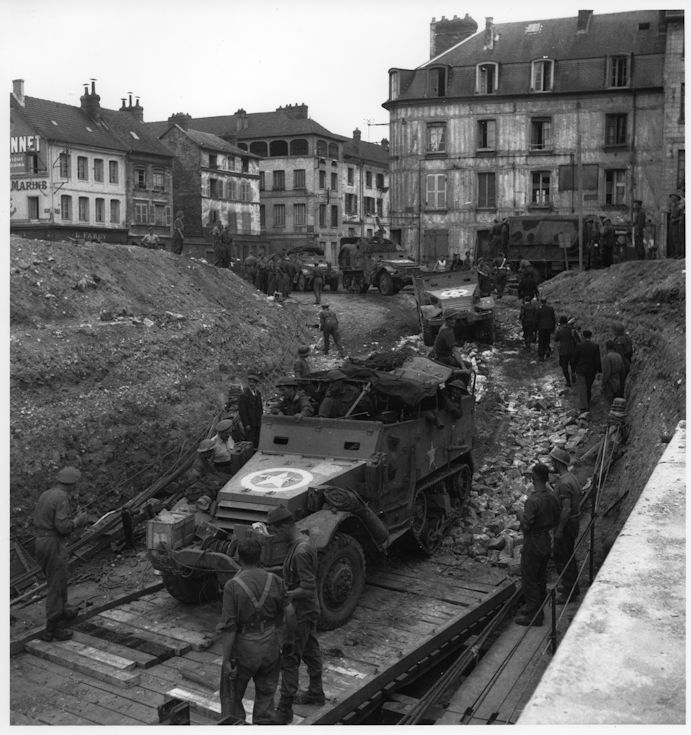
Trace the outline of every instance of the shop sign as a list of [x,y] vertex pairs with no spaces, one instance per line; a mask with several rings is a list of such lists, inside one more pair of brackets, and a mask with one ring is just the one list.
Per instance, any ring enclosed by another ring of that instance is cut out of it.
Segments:
[[19,191],[32,190],[47,191],[47,180],[38,180],[29,179],[25,180],[11,180],[11,191]]

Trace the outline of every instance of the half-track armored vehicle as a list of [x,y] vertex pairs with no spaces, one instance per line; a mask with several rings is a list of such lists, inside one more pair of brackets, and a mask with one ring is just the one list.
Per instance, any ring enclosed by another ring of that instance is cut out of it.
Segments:
[[423,341],[426,346],[432,346],[439,329],[448,315],[455,316],[454,331],[458,341],[475,340],[493,344],[495,336],[494,311],[494,301],[492,296],[478,284],[478,275],[471,271],[437,272],[416,276],[414,284],[416,303]]
[[306,291],[311,290],[315,271],[319,269],[322,273],[324,286],[335,292],[339,285],[339,270],[326,262],[323,251],[319,247],[305,246],[291,249],[288,253],[292,260],[296,261],[296,271],[293,284],[293,288],[298,291]]
[[[366,559],[383,551],[405,534],[427,555],[437,549],[450,523],[458,517],[470,490],[473,467],[471,451],[474,433],[474,375],[462,374],[427,358],[412,355],[394,370],[384,371],[353,362],[343,365],[343,383],[356,388],[336,418],[263,415],[258,451],[220,490],[211,509],[173,520],[184,532],[165,536],[162,515],[149,521],[147,552],[171,595],[187,603],[213,598],[239,568],[236,559],[236,541],[251,533],[262,543],[262,564],[279,572],[287,551],[286,544],[267,532],[264,523],[270,510],[282,504],[295,515],[299,529],[310,537],[319,552],[318,593],[321,610],[320,628],[329,629],[343,624],[355,609],[366,578]],[[312,374],[300,381],[307,394],[319,401],[333,382],[332,374]]]
[[355,290],[365,294],[371,285],[378,289],[382,295],[393,295],[407,285],[412,285],[414,275],[418,270],[418,264],[408,257],[399,245],[388,239],[381,237],[362,238],[352,237],[345,237],[340,240],[340,248],[338,260],[340,269],[343,273],[343,286],[345,290]]

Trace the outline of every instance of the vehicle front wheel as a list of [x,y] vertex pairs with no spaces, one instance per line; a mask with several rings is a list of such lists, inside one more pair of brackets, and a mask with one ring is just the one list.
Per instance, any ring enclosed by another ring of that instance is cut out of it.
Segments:
[[387,273],[385,272],[380,275],[379,280],[378,286],[379,290],[382,295],[387,296],[392,295],[394,291],[394,286],[392,277]]
[[179,571],[161,571],[161,580],[169,594],[178,601],[188,604],[199,604],[218,599],[220,595],[220,590],[215,574],[210,572],[192,572],[188,573],[184,570]]
[[365,558],[363,550],[359,542],[351,536],[343,533],[337,533],[329,544],[320,555],[318,574],[318,596],[321,609],[321,616],[318,622],[318,627],[323,630],[330,630],[343,625],[351,616],[357,605],[365,583]]

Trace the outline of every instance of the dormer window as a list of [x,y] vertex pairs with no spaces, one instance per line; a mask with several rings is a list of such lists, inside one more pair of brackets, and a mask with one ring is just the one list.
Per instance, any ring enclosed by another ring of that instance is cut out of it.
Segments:
[[552,91],[553,87],[554,71],[554,61],[550,59],[542,59],[532,61],[531,70],[531,92],[547,92]]
[[619,88],[628,87],[630,84],[631,60],[631,56],[627,54],[625,55],[615,55],[607,57],[607,86],[611,88]]
[[429,85],[429,97],[442,97],[446,96],[447,82],[447,70],[443,67],[433,67],[429,69],[428,75]]
[[496,93],[498,86],[498,64],[495,62],[489,62],[478,64],[476,68],[476,94],[492,94]]
[[391,71],[389,74],[389,99],[394,100],[398,98],[400,94],[400,76],[398,71]]

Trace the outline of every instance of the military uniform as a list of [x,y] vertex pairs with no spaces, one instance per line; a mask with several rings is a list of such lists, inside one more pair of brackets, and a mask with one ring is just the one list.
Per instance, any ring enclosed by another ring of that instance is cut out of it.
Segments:
[[263,411],[263,404],[261,394],[259,390],[254,390],[250,387],[247,387],[242,390],[238,400],[239,419],[243,427],[245,434],[247,440],[252,442],[256,450],[258,446],[261,427],[261,419]]
[[222,619],[219,629],[224,632],[235,632],[231,658],[237,660],[237,674],[231,681],[229,711],[223,712],[223,716],[232,715],[244,721],[246,715],[241,701],[251,678],[254,682],[253,724],[273,724],[273,701],[281,668],[279,628],[288,602],[283,581],[275,575],[260,568],[244,569],[224,585]]
[[[318,415],[321,417],[332,418],[343,417],[347,412],[359,396],[361,391],[357,386],[339,381],[331,384],[327,390],[326,394],[319,406]],[[359,403],[355,410],[357,412],[362,412],[363,408]]]
[[[560,507],[558,499],[549,489],[533,491],[526,500],[521,523],[521,530],[525,536],[521,556],[521,569],[522,589],[525,602],[524,610],[525,616],[532,616],[537,613],[546,595],[547,565],[551,550],[550,530],[557,526],[560,514]],[[542,624],[542,612],[535,621]]]
[[550,345],[551,335],[555,328],[556,324],[556,319],[554,310],[552,306],[543,301],[537,311],[538,354],[539,359],[543,360],[549,357],[552,351]]
[[67,537],[78,527],[74,517],[70,494],[64,485],[76,483],[81,474],[76,470],[66,467],[58,474],[57,479],[61,483],[50,488],[40,495],[34,513],[35,539],[35,552],[36,558],[46,578],[47,585],[46,600],[46,628],[45,639],[50,640],[53,636],[59,639],[71,637],[71,633],[63,633],[60,629],[61,620],[74,617],[74,613],[67,608],[68,562]]
[[282,415],[291,416],[299,415],[309,417],[314,415],[314,410],[308,397],[302,391],[298,391],[291,397],[286,397],[282,398],[277,411]]
[[571,599],[575,599],[580,593],[578,582],[578,566],[574,555],[572,558],[576,541],[579,533],[581,488],[577,479],[570,471],[559,476],[555,491],[562,506],[566,500],[570,503],[571,512],[563,528],[561,538],[554,538],[554,560],[557,571],[561,576],[561,585],[565,595],[571,595]]
[[338,319],[335,313],[330,310],[327,305],[323,305],[319,315],[320,330],[322,331],[324,340],[324,354],[328,354],[330,346],[330,337],[332,337],[340,356],[344,357],[344,351],[341,343],[338,324]]
[[626,372],[623,357],[614,349],[610,349],[606,353],[602,363],[602,389],[605,400],[610,407],[615,397],[623,397]]
[[283,564],[283,578],[288,592],[300,588],[310,593],[307,597],[291,598],[295,613],[297,625],[293,650],[282,655],[281,664],[281,682],[280,695],[282,703],[293,703],[298,691],[300,662],[305,661],[309,678],[308,694],[317,699],[324,699],[322,679],[322,662],[320,646],[316,634],[316,626],[320,611],[317,593],[317,552],[309,538],[304,537],[291,545]]

